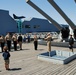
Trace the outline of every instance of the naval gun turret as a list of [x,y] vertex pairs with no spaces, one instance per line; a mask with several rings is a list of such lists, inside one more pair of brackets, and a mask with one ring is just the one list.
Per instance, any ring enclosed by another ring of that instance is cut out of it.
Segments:
[[58,12],[65,20],[70,26],[72,29],[74,33],[74,37],[76,40],[76,26],[68,17],[62,10],[55,2],[54,0],[48,0],[48,1]]
[[[69,28],[64,28],[54,20],[42,10],[32,2],[30,0],[26,0],[26,2],[36,10],[46,18],[54,25],[60,30],[62,35],[62,39],[65,39],[69,37]],[[66,36],[65,34],[66,31]]]

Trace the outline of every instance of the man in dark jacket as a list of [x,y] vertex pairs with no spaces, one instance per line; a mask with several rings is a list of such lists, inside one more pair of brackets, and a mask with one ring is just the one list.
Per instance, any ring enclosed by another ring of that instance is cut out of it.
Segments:
[[21,51],[22,49],[22,39],[23,41],[21,34],[19,34],[18,41],[20,48]]
[[73,48],[74,40],[71,34],[70,36],[69,43],[69,47],[72,51],[73,53]]

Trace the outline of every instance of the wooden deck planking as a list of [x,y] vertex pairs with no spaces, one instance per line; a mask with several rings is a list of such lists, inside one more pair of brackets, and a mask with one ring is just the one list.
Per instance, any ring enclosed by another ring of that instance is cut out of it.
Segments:
[[60,75],[65,75],[69,72],[75,67],[76,67],[76,61],[73,61],[71,65],[69,64],[63,71],[58,74]]
[[[76,64],[76,60],[73,61],[65,65],[55,64],[54,64],[50,62],[41,61],[37,59],[37,55],[41,53],[48,51],[46,49],[48,48],[45,46],[40,45],[39,44],[38,49],[36,52],[33,48],[33,43],[28,43],[30,44],[23,44],[23,46],[24,50],[18,51],[9,52],[11,53],[10,64],[10,68],[21,68],[21,70],[10,71],[6,71],[4,68],[4,64],[3,61],[4,63],[1,52],[0,55],[1,56],[0,59],[1,60],[0,65],[0,71],[1,69],[0,75],[76,75],[76,66],[75,66]],[[68,48],[58,47],[56,47],[52,46],[52,50],[57,50],[55,49],[60,50],[68,50]],[[75,49],[74,50],[75,52]]]

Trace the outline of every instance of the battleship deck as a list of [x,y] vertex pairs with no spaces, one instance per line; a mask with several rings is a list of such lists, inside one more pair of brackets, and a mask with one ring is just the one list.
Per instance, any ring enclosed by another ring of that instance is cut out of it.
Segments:
[[[2,57],[2,53],[0,53],[0,75],[76,75],[76,60],[74,60],[69,63],[65,65],[57,64],[50,62],[42,61],[38,60],[37,55],[39,54],[47,51],[47,46],[43,45],[38,45],[38,49],[36,52],[34,49],[33,43],[26,43],[24,44],[23,45],[23,50],[13,51],[13,50],[9,53],[11,54],[10,61],[10,68],[11,70],[10,71],[6,71],[4,67],[4,62]],[[64,47],[58,47],[52,46],[52,50],[62,50],[67,51],[65,50],[70,51],[67,46],[66,48]],[[74,52],[76,52],[76,48],[74,48]]]

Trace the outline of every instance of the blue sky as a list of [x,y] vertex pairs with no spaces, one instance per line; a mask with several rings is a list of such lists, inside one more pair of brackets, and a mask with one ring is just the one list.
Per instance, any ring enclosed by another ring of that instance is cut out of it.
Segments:
[[[27,4],[25,0],[1,0],[0,3],[0,9],[7,10],[9,11],[9,13],[13,18],[12,14],[13,16],[13,13],[17,15],[17,16],[21,16],[22,15],[26,17],[25,20],[26,20],[33,17],[45,19],[45,17],[43,16],[29,5]],[[52,4],[51,6],[47,0],[30,0],[34,3],[44,11],[52,18],[57,22],[60,24],[67,24],[67,23],[59,14],[52,6]],[[60,7],[71,20],[72,20],[75,25],[76,23],[76,2],[75,4],[74,0],[54,0]]]

